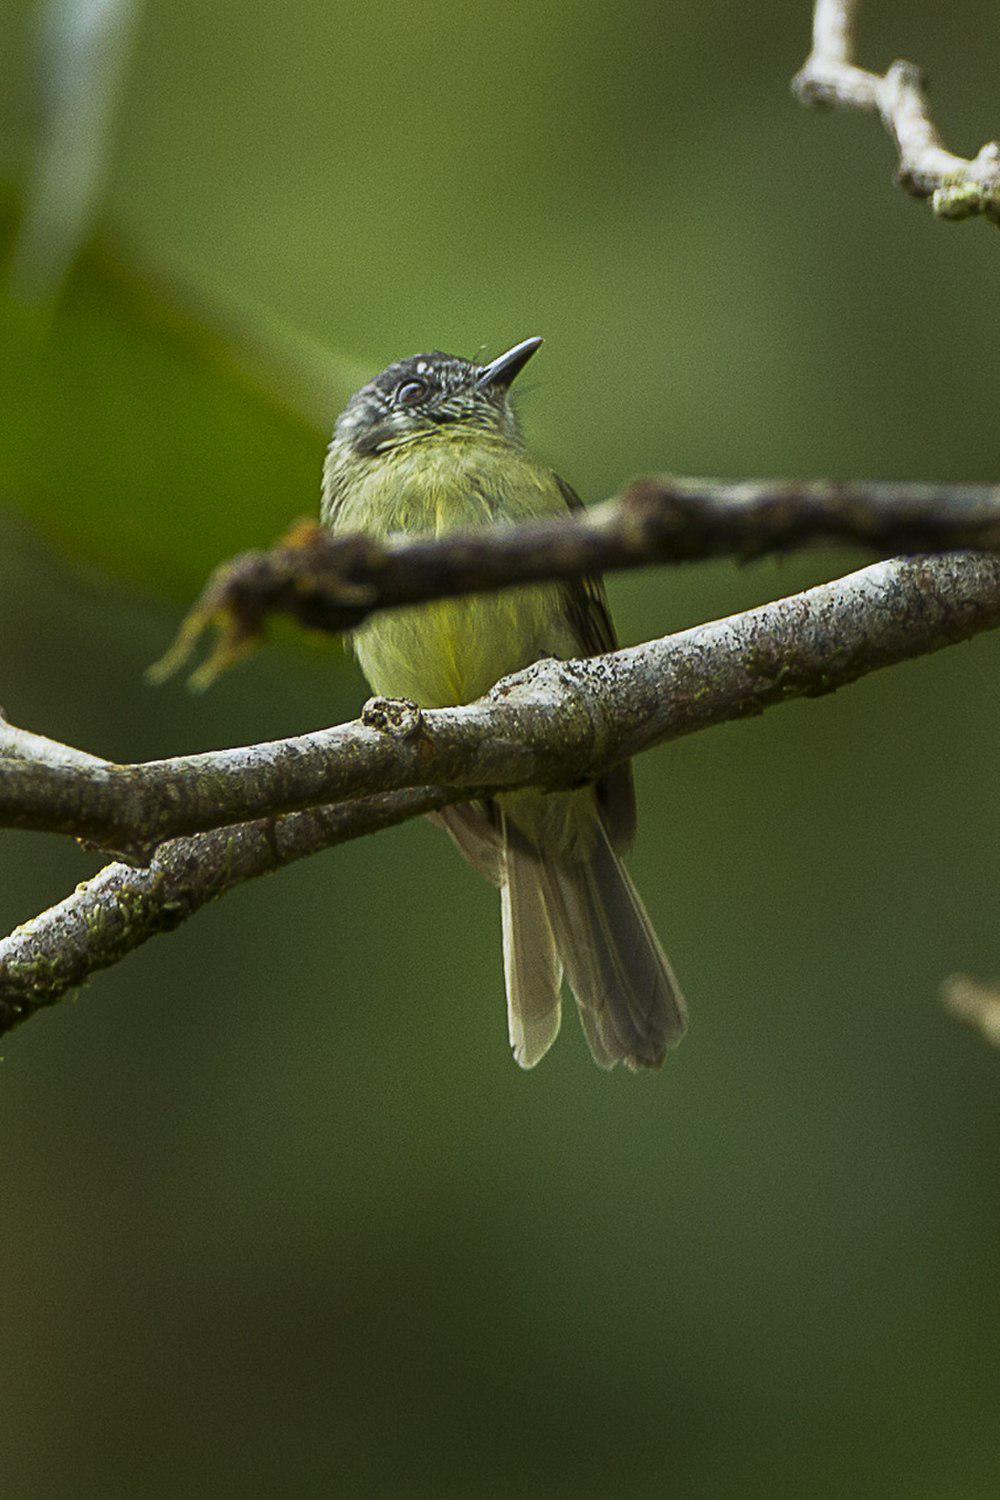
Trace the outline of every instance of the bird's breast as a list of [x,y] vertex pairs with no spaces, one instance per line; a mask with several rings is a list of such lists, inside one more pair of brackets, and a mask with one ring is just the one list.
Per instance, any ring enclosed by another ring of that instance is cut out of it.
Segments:
[[[575,644],[566,621],[562,592],[557,586],[541,585],[379,613],[356,632],[355,645],[360,664],[374,692],[390,697],[406,697],[427,708],[468,702],[484,694],[500,678],[544,656],[571,656]],[[507,522],[512,524],[566,509],[553,473],[510,445],[482,439],[443,438],[404,445],[374,460],[341,489],[326,515],[337,530],[361,530],[383,536],[400,533],[437,534]]]

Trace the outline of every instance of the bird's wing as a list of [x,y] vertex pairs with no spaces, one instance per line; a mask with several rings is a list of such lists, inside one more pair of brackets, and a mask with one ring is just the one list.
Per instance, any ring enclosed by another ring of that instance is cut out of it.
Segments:
[[[583,656],[598,655],[617,650],[618,643],[602,580],[598,577],[588,576],[564,586],[568,619]],[[635,795],[631,767],[627,762],[613,768],[596,786],[604,823],[613,847],[618,850],[626,849],[634,838],[636,819]],[[557,475],[558,486],[570,510],[584,509],[583,503],[571,486]]]

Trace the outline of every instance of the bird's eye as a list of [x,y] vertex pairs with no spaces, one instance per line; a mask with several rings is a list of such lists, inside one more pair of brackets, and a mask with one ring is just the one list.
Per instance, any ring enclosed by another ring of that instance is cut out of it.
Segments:
[[415,379],[402,382],[395,391],[395,402],[400,405],[415,405],[425,397],[427,390],[426,382]]

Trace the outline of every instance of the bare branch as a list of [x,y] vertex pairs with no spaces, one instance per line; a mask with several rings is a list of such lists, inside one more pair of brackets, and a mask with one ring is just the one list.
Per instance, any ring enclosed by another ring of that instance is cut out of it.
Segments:
[[981,213],[1000,224],[1000,144],[989,140],[971,160],[947,151],[930,113],[923,73],[912,62],[895,61],[884,75],[869,72],[855,64],[858,0],[815,0],[812,52],[793,82],[793,91],[802,103],[877,111],[895,141],[899,157],[898,182],[915,197],[930,198],[933,212],[941,218],[958,219]]
[[285,613],[305,627],[335,633],[354,628],[375,610],[534,582],[574,578],[586,574],[735,555],[745,559],[820,542],[857,543],[884,556],[969,547],[990,550],[1000,547],[1000,486],[866,481],[729,481],[664,476],[636,481],[621,496],[593,508],[527,524],[383,541],[363,534],[335,535],[312,521],[298,524],[273,551],[247,553],[217,569],[153,677],[160,681],[186,663],[206,629],[217,631],[217,645],[191,681],[201,687],[260,643],[269,614]]
[[[0,757],[0,810],[19,826],[73,826],[74,807],[88,834],[112,831],[126,842],[148,843],[195,818],[232,819],[248,808],[267,817],[162,844],[147,870],[114,864],[71,897],[0,942],[0,1032],[234,886],[318,850],[454,801],[521,784],[564,785],[592,777],[607,765],[656,744],[796,698],[826,693],[880,668],[923,654],[1000,624],[1000,559],[968,553],[882,562],[827,585],[658,641],[587,661],[541,663],[500,683],[488,697],[468,707],[422,713],[411,705],[372,699],[359,722],[284,742],[131,767],[53,761],[46,750],[38,764]],[[277,817],[273,814],[336,797],[365,799]],[[24,817],[17,797],[30,800],[34,822]],[[149,822],[128,823],[137,806]]]

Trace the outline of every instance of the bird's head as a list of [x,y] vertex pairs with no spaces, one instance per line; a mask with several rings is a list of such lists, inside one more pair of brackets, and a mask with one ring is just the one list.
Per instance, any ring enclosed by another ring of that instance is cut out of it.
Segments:
[[507,395],[512,381],[543,342],[536,337],[524,340],[485,366],[437,351],[402,360],[389,366],[351,398],[336,424],[333,446],[354,457],[367,457],[431,435],[452,435],[463,428],[492,432],[516,441],[520,432]]

